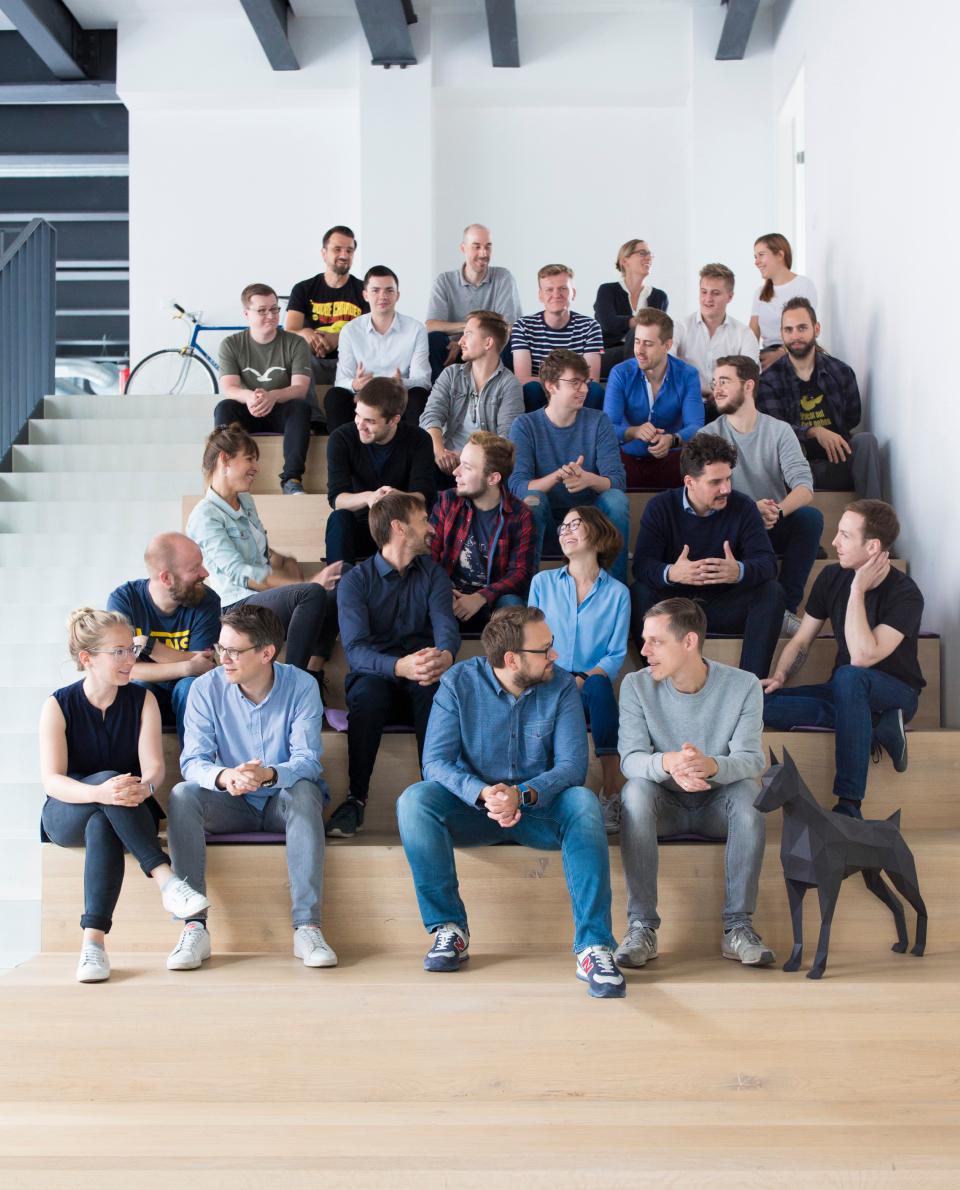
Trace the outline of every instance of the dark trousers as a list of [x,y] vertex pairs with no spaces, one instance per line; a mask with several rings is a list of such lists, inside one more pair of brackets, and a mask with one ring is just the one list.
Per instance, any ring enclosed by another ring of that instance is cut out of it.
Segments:
[[[169,856],[160,849],[155,820],[146,804],[135,807],[124,807],[94,803],[68,803],[48,796],[42,811],[41,828],[51,842],[64,847],[85,847],[84,868],[84,911],[80,920],[81,927],[109,932],[124,877],[124,854],[127,850],[134,856],[147,876],[157,867],[170,863]],[[83,779],[85,784],[100,785],[118,773],[111,771],[104,771]]]
[[809,460],[816,490],[833,491],[853,490],[856,498],[883,499],[879,447],[876,437],[870,432],[853,432],[848,439],[853,453],[842,463],[832,463],[825,458],[810,458]]
[[786,608],[795,614],[803,599],[805,586],[817,554],[823,530],[823,515],[819,510],[809,505],[796,510],[768,531],[771,547],[781,559],[779,582],[783,590]]
[[412,724],[417,737],[418,759],[422,758],[423,745],[432,703],[439,683],[424,687],[408,680],[354,672],[349,672],[344,680],[348,713],[348,766],[350,795],[362,801],[367,801],[370,780],[384,729],[387,724]]
[[621,451],[621,459],[625,468],[627,490],[654,489],[663,490],[679,487],[681,483],[680,464],[681,449],[671,449],[665,457],[658,459],[650,455],[639,457]]
[[775,579],[746,589],[740,584],[721,589],[693,586],[675,586],[667,590],[654,587],[639,579],[631,584],[631,634],[638,651],[643,647],[643,617],[648,608],[668,596],[680,596],[700,601],[706,615],[708,632],[743,636],[739,667],[761,678],[768,676],[781,631],[784,611],[783,589]]
[[298,399],[276,404],[270,413],[264,417],[256,417],[250,413],[249,408],[238,400],[226,399],[218,403],[214,412],[214,425],[226,425],[238,421],[248,433],[282,432],[284,463],[280,477],[281,483],[289,479],[302,479],[305,470],[311,430],[311,409],[305,400]]
[[[353,423],[355,415],[355,398],[359,395],[349,389],[341,387],[333,387],[328,390],[324,402],[324,411],[328,434],[332,434],[341,425]],[[407,404],[403,420],[417,427],[429,395],[428,390],[416,387],[407,389]]]
[[349,510],[335,509],[330,515],[326,523],[325,542],[327,563],[342,561],[353,565],[357,560],[369,557],[377,552],[377,547],[369,531],[368,513],[365,509],[359,514]]
[[184,722],[186,705],[190,689],[195,680],[195,676],[187,676],[176,681],[158,682],[147,682],[139,681],[135,683],[151,691],[157,700],[161,715],[161,720],[164,725],[175,725],[182,750],[184,739]]
[[286,662],[306,671],[311,657],[315,655],[328,658],[337,634],[336,600],[318,583],[304,582],[290,584],[254,594],[224,609],[224,613],[244,604],[250,604],[268,607],[275,612],[283,623],[286,635]]

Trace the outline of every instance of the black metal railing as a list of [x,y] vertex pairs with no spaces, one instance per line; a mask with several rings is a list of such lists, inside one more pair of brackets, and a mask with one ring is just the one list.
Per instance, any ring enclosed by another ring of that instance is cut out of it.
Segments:
[[0,470],[10,470],[11,449],[44,396],[54,392],[56,347],[55,315],[56,231],[43,219],[33,219],[13,240],[6,236],[0,259]]

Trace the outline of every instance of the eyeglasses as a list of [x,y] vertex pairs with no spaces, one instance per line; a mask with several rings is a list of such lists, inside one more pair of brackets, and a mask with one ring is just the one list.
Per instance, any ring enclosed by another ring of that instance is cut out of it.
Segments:
[[557,531],[558,535],[563,535],[577,531],[583,523],[582,518],[577,518],[570,521],[564,522],[558,527]]
[[142,650],[142,645],[131,645],[133,646],[119,647],[111,649],[87,650],[91,654],[111,655],[117,662],[127,659],[136,659],[140,654]]
[[652,258],[653,254],[651,251],[644,249],[636,249],[628,255],[636,255],[645,258]]
[[262,316],[269,315],[278,315],[280,312],[280,305],[275,305],[270,307],[256,308],[250,308],[251,313]]
[[225,647],[218,642],[213,647],[216,654],[220,660],[228,660],[235,663],[241,654],[255,649],[259,646],[251,646],[244,648]]
[[590,379],[559,377],[559,383],[564,383],[576,390],[589,388]]
[[526,653],[537,654],[545,656],[555,649],[554,648],[555,638],[551,638],[549,645],[545,648],[539,649],[521,648],[516,651]]

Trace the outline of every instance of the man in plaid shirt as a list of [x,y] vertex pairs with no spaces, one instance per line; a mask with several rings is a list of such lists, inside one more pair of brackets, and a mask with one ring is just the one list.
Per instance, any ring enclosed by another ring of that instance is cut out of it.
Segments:
[[513,442],[486,431],[476,431],[470,437],[460,454],[460,462],[453,473],[457,486],[440,494],[431,518],[435,531],[432,547],[433,558],[449,576],[453,585],[453,610],[464,632],[481,632],[494,608],[525,604],[536,561],[536,533],[533,515],[524,503],[508,491],[507,481],[514,467],[515,449]]

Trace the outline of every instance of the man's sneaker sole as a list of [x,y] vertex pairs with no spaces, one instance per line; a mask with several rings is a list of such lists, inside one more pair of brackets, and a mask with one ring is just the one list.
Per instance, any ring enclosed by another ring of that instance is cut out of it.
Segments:
[[469,952],[455,956],[451,959],[447,959],[431,962],[425,956],[423,966],[425,971],[434,972],[453,972],[459,970],[462,965],[469,960]]
[[655,960],[658,956],[657,952],[638,961],[633,960],[627,952],[620,952],[619,950],[614,953],[614,959],[619,967],[625,967],[629,969],[641,969],[649,962]]
[[179,952],[179,948],[175,949],[168,957],[166,961],[166,968],[171,971],[192,970],[200,969],[202,963],[210,959],[212,954],[212,948],[209,938],[206,939],[206,953],[202,953],[192,962],[176,962],[176,956]]
[[363,825],[361,824],[353,831],[348,832],[339,827],[335,827],[326,831],[326,837],[331,838],[347,839],[355,837],[355,835],[363,831]]
[[619,985],[609,984],[598,985],[591,983],[588,976],[578,969],[576,975],[579,980],[587,984],[588,995],[592,998],[623,998],[626,994],[626,985],[623,981]]
[[721,957],[737,962],[745,966],[772,966],[776,961],[775,953],[771,950],[767,948],[762,951],[760,956],[755,960],[744,960],[734,953],[729,953],[721,948]]

